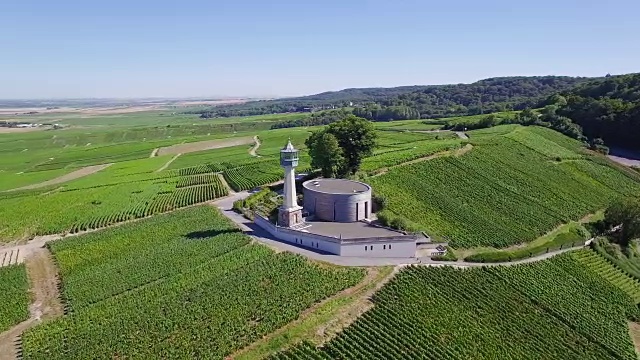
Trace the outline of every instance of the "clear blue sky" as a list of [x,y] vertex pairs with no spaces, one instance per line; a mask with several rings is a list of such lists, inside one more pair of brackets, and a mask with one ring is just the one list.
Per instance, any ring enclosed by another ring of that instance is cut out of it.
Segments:
[[179,1],[117,0],[93,1],[67,0],[6,0],[0,6],[0,98],[253,96],[296,95],[353,87],[389,86],[470,82],[489,77],[515,75],[558,75],[595,76],[640,71],[640,1],[636,0],[528,0],[369,0],[278,1],[260,0],[183,0]]

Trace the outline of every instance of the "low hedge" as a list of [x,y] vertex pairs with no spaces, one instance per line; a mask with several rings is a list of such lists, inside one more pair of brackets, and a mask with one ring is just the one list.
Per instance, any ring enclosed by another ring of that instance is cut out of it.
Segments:
[[516,260],[523,259],[566,248],[580,245],[584,243],[585,239],[584,235],[580,234],[576,231],[571,231],[571,232],[559,234],[550,242],[537,246],[529,246],[519,249],[509,251],[501,250],[478,253],[467,256],[464,260],[470,262],[508,262]]

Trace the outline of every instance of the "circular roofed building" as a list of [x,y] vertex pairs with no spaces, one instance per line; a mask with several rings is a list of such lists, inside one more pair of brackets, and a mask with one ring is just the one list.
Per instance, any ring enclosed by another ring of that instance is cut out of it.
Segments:
[[371,213],[371,187],[364,183],[356,181],[343,179],[323,178],[306,181],[303,184],[304,198],[304,210],[318,220],[337,222],[354,222],[369,218]]

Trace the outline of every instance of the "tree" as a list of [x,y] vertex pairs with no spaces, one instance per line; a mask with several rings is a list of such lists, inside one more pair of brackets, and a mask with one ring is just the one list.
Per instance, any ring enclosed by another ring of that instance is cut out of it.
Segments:
[[373,124],[365,119],[351,116],[341,121],[330,124],[325,131],[334,135],[337,139],[345,159],[344,175],[353,174],[358,171],[363,158],[372,154],[376,144],[377,135]]
[[559,107],[568,105],[567,104],[567,99],[563,96],[559,94],[555,94],[550,97],[549,101],[548,101],[550,105],[555,105]]
[[608,225],[613,226],[621,225],[621,228],[616,237],[617,243],[624,247],[628,246],[631,240],[635,239],[640,237],[640,200],[636,199],[623,199],[612,204],[605,212],[605,221]]
[[343,172],[344,162],[343,152],[339,145],[338,141],[334,135],[325,131],[316,131],[307,139],[306,144],[309,149],[309,153],[312,159],[311,165],[315,168],[321,169],[322,175],[324,177],[334,177]]
[[524,110],[517,115],[519,122],[526,125],[530,125],[535,123],[538,119],[537,115],[533,110],[529,108],[525,108]]
[[[328,174],[337,174],[337,176],[344,177],[355,173],[359,168],[363,158],[372,154],[374,148],[375,148],[377,135],[371,122],[354,116],[350,116],[342,120],[331,124],[324,129],[313,133],[305,142],[309,150],[309,153],[312,158],[312,165],[319,167]],[[336,149],[333,138],[337,142],[338,148]],[[326,134],[332,135],[332,137],[325,137]]]

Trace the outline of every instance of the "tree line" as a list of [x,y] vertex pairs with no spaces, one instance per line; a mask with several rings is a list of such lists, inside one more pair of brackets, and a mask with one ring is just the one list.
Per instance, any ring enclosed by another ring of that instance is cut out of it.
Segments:
[[344,119],[353,114],[348,109],[338,109],[336,110],[330,110],[314,113],[306,117],[300,119],[280,121],[272,125],[271,124],[271,129],[316,126],[327,125]]

